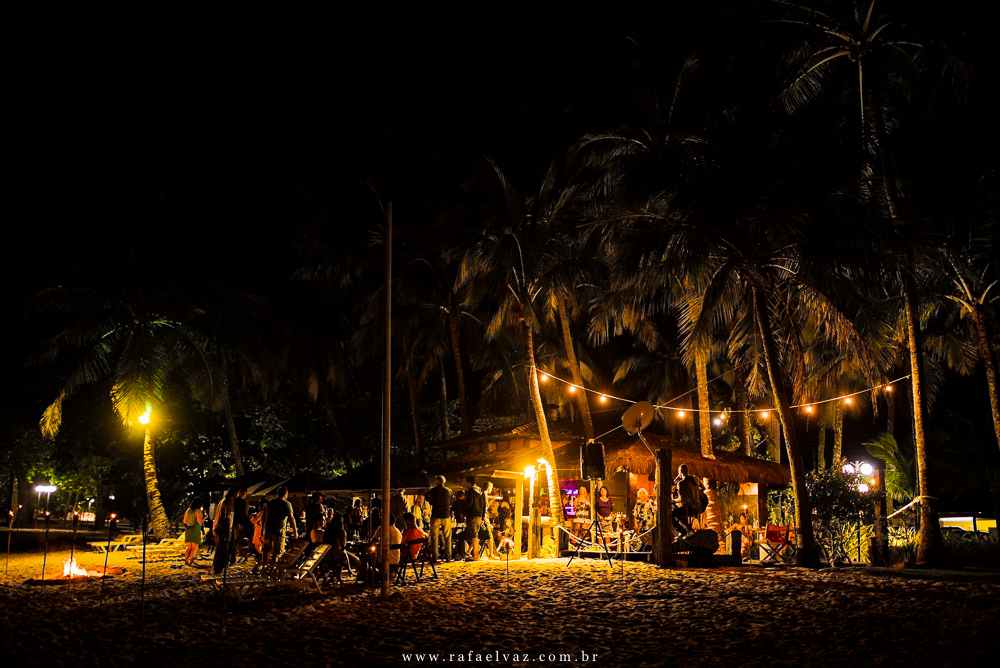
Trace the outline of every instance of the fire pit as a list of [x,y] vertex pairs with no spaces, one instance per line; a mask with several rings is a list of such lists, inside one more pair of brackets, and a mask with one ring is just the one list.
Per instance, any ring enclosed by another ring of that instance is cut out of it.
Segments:
[[102,566],[101,570],[88,570],[79,566],[75,559],[67,559],[63,561],[64,567],[62,573],[57,575],[48,576],[43,579],[28,579],[25,584],[43,585],[73,584],[98,580],[117,574],[124,573],[122,568],[108,568],[105,574]]

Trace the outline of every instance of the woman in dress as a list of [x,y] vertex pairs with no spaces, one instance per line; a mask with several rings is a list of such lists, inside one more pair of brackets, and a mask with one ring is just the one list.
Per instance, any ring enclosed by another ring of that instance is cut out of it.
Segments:
[[203,531],[202,527],[204,520],[202,509],[204,504],[200,498],[195,498],[188,509],[185,512],[184,518],[185,530],[185,563],[190,566],[194,566],[194,561],[198,554],[203,536]]
[[232,518],[234,510],[233,500],[236,495],[237,489],[230,489],[223,500],[217,505],[213,526],[213,531],[215,535],[216,547],[213,563],[213,572],[220,575],[228,564],[229,553],[232,530]]
[[652,546],[652,534],[648,533],[655,527],[656,521],[656,503],[649,496],[646,488],[640,488],[637,493],[637,502],[634,508],[633,515],[635,526],[635,531],[639,535],[643,545]]
[[597,513],[597,517],[601,524],[601,528],[605,536],[605,543],[613,533],[612,520],[612,513],[613,505],[608,488],[606,486],[602,486],[599,491],[599,497],[594,505]]

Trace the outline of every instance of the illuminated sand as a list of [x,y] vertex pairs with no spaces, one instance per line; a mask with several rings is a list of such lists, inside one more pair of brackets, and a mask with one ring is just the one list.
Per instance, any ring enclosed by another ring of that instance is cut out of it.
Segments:
[[[323,595],[294,591],[267,591],[259,602],[240,605],[226,602],[199,578],[204,571],[173,561],[148,565],[144,612],[140,603],[140,564],[120,553],[112,555],[108,564],[127,571],[106,581],[103,604],[100,581],[68,587],[29,587],[23,581],[39,575],[41,555],[15,555],[0,588],[7,653],[24,665],[217,665],[218,654],[238,652],[253,666],[271,660],[298,665],[412,665],[414,652],[448,655],[452,662],[528,665],[520,659],[552,655],[556,666],[565,658],[599,657],[589,665],[702,665],[770,663],[777,656],[777,665],[842,665],[849,662],[922,665],[989,656],[1000,619],[1000,581],[954,581],[867,574],[863,571],[730,569],[665,571],[632,562],[611,572],[603,561],[577,560],[567,569],[565,559],[511,563],[509,587],[504,562],[439,564],[440,579],[402,588],[387,602],[355,586],[332,587]],[[86,569],[104,557],[92,553],[80,562]],[[48,556],[60,565],[64,553]]]

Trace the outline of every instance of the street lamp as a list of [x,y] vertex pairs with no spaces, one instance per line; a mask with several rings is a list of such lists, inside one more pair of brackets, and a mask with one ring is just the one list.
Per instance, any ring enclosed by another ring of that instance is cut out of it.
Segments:
[[35,490],[38,494],[38,505],[40,505],[40,493],[47,493],[46,509],[46,513],[48,510],[50,497],[51,493],[57,491],[57,487],[55,485],[47,484],[39,484],[41,485],[36,485]]

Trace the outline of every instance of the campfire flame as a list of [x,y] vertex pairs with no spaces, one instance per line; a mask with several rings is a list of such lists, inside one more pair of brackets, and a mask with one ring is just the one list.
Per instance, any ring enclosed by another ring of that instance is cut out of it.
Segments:
[[63,577],[70,578],[78,576],[88,577],[88,574],[86,570],[78,567],[75,559],[66,559],[64,563]]

